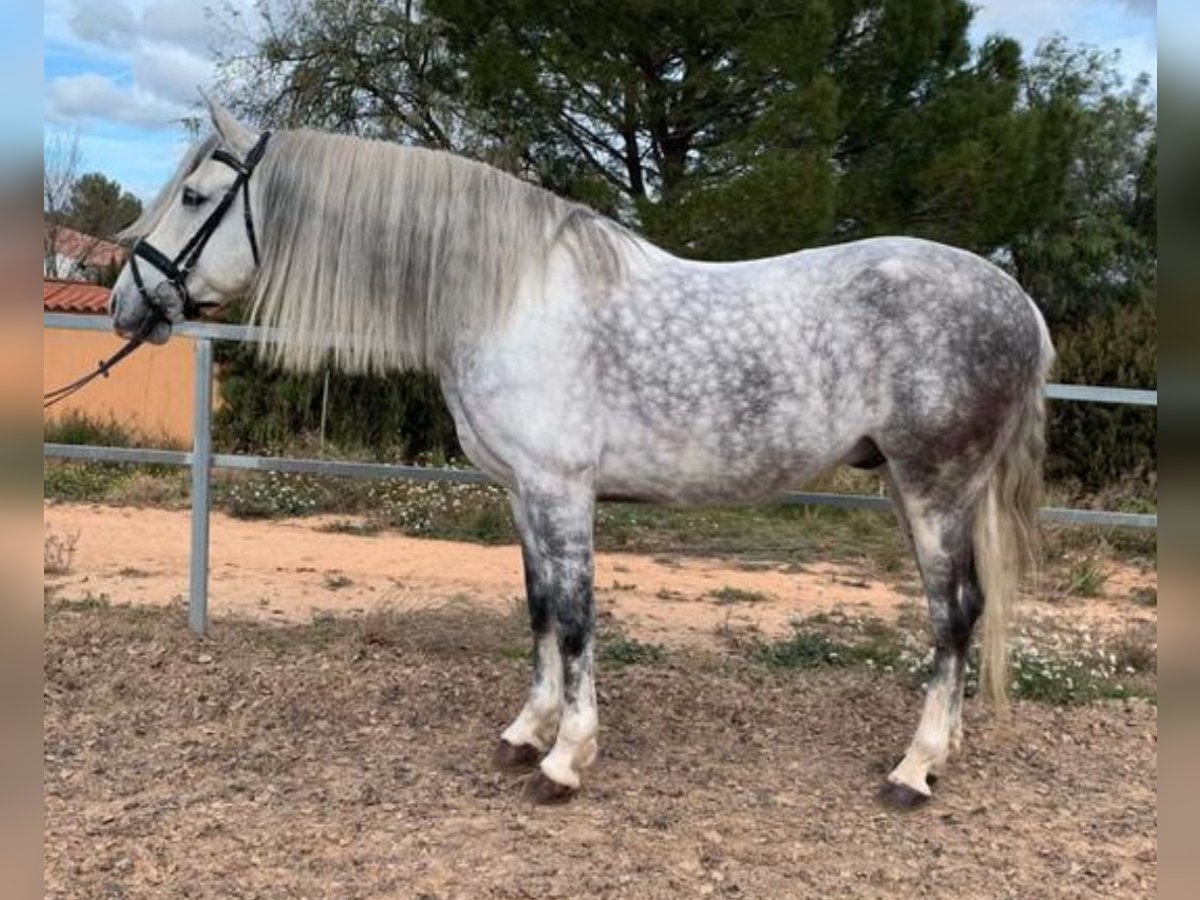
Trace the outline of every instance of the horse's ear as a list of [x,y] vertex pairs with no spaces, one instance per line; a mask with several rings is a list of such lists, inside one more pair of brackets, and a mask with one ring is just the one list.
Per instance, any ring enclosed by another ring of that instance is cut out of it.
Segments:
[[249,151],[256,141],[256,135],[248,128],[239,121],[220,103],[201,90],[200,93],[208,108],[213,126],[224,142],[228,146],[236,153],[243,154]]

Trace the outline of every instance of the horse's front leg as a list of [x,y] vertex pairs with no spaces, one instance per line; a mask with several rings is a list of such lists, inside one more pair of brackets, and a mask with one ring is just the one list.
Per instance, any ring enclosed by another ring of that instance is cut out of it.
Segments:
[[595,759],[598,724],[592,668],[594,622],[592,528],[594,501],[589,491],[564,485],[560,491],[521,489],[514,498],[515,517],[522,539],[531,626],[534,638],[534,677],[529,697],[520,714],[504,732],[495,759],[503,767],[532,765],[547,750],[532,784],[533,796],[540,802],[557,802],[569,798],[580,786],[580,773]]
[[493,760],[503,770],[533,769],[554,744],[562,714],[563,692],[563,668],[556,630],[553,625],[554,596],[551,581],[544,576],[546,565],[543,552],[521,496],[514,492],[512,499],[514,519],[521,537],[528,615],[533,641],[532,653],[533,673],[529,696],[519,715],[503,732]]

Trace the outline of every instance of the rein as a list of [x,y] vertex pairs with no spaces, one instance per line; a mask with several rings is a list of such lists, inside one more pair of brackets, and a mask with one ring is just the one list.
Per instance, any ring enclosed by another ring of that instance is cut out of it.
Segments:
[[100,361],[95,369],[72,382],[44,394],[43,399],[43,410],[48,409],[77,392],[99,376],[107,378],[111,368],[139,348],[153,329],[163,318],[156,308],[154,314],[150,315],[136,334],[124,345],[107,359]]
[[[251,211],[248,180],[264,153],[270,134],[269,130],[262,135],[243,161],[222,149],[215,150],[210,159],[229,165],[237,173],[235,179],[212,211],[172,260],[142,237],[135,243],[129,262],[134,282],[149,311],[138,331],[118,350],[107,359],[99,362],[94,370],[68,384],[43,394],[43,410],[48,409],[77,392],[98,377],[107,377],[111,369],[141,346],[160,322],[174,323],[198,318],[204,307],[217,304],[195,302],[187,288],[186,281],[203,250],[240,192],[243,197],[243,218],[255,266],[259,266],[260,256]],[[146,288],[137,260],[139,256],[165,277],[152,292]]]

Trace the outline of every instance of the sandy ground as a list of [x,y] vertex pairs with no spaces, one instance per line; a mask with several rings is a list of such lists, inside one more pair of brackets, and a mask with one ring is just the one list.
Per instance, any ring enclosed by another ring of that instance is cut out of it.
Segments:
[[[365,536],[321,530],[344,517],[313,517],[265,522],[238,520],[216,512],[211,527],[210,613],[214,616],[234,614],[260,620],[307,622],[316,612],[363,613],[384,605],[404,609],[436,606],[450,599],[465,599],[489,609],[506,610],[523,599],[520,553],[516,546],[490,546],[409,538],[391,532]],[[825,563],[803,567],[741,568],[727,561],[692,557],[666,558],[627,553],[599,554],[596,561],[597,605],[631,636],[672,646],[687,644],[712,645],[718,632],[751,629],[770,636],[786,633],[794,616],[835,610],[894,619],[901,609],[920,600],[913,582],[893,586],[874,579],[852,565]],[[70,574],[49,579],[66,598],[106,595],[121,602],[183,605],[187,585],[189,519],[186,511],[48,503],[43,510],[46,533],[77,536],[77,549]],[[1113,567],[1107,574],[1104,596],[1086,601],[1059,598],[1054,604],[1038,603],[1038,612],[1107,621],[1153,620],[1153,613],[1128,603],[1129,592],[1141,585],[1157,585],[1156,573]],[[726,587],[750,593],[757,599],[725,602],[712,594]]]
[[[213,516],[211,632],[198,639],[183,626],[189,520],[185,512],[46,504],[46,533],[78,535],[72,572],[47,579],[44,650],[44,891],[47,898],[474,898],[1153,897],[1157,886],[1157,708],[1142,701],[1109,701],[1068,708],[1022,702],[1003,717],[967,703],[967,747],[943,775],[932,803],[903,816],[878,805],[876,787],[911,735],[922,698],[902,679],[857,668],[778,673],[740,657],[706,652],[717,629],[737,627],[783,632],[791,616],[830,608],[893,617],[914,597],[844,566],[747,571],[717,560],[601,555],[596,566],[599,601],[627,633],[670,646],[665,660],[604,667],[599,684],[601,757],[569,807],[535,808],[524,796],[524,779],[491,771],[489,758],[496,736],[520,706],[528,684],[528,661],[513,654],[528,642],[510,605],[522,594],[518,549],[320,531],[322,520],[248,522]],[[1152,616],[1124,595],[1155,575],[1122,569],[1109,573],[1106,598],[1038,604],[1100,623]],[[720,604],[710,592],[725,587],[762,593],[762,601]],[[78,601],[105,595],[112,605]]]
[[780,673],[734,659],[682,650],[655,664],[605,667],[600,683],[601,750],[579,796],[567,807],[535,807],[523,797],[523,778],[491,771],[488,758],[496,736],[521,702],[528,682],[527,662],[500,652],[522,639],[514,618],[463,606],[407,613],[380,630],[349,618],[300,627],[217,618],[207,638],[190,636],[175,609],[73,605],[47,602],[45,650],[44,891],[48,898],[634,898],[1028,898],[1154,897],[1157,883],[1156,708],[1133,700],[1066,708],[1021,702],[1003,719],[967,704],[967,748],[942,776],[932,803],[905,815],[884,809],[874,797],[883,772],[911,735],[920,693],[895,677],[854,669]]

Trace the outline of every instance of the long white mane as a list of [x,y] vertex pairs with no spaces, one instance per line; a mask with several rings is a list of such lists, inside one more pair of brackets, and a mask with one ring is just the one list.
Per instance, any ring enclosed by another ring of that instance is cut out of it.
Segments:
[[[375,372],[432,366],[450,338],[466,329],[491,330],[504,322],[521,282],[536,285],[544,274],[551,252],[560,245],[570,252],[586,284],[602,288],[622,273],[620,245],[632,235],[594,212],[488,166],[446,153],[351,137],[302,130],[275,132],[253,176],[255,225],[261,249],[261,265],[248,296],[251,321],[279,331],[282,341],[263,344],[266,354],[291,368],[312,369],[329,360],[345,370]],[[215,146],[210,137],[191,151],[170,184],[126,233],[132,237],[152,230],[182,182]]]

